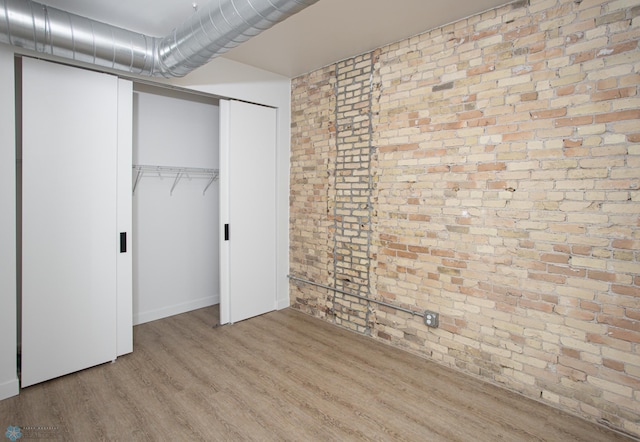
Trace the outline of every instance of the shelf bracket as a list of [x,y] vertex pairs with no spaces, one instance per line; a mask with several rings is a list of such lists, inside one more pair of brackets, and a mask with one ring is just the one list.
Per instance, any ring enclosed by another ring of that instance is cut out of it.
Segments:
[[212,174],[212,175],[206,186],[203,191],[203,196],[205,195],[207,190],[215,180],[217,176],[215,175],[217,174]]
[[141,168],[137,168],[137,172],[135,180],[133,185],[133,189],[132,193],[135,194],[135,191],[140,179],[141,179],[144,173],[144,172]]
[[179,172],[178,172],[175,179],[170,191],[170,195],[172,196],[173,191],[181,178],[183,174],[183,172],[181,171]]

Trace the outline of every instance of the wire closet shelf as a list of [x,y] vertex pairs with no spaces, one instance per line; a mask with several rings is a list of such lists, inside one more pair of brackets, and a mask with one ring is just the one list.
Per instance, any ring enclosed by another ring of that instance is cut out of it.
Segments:
[[162,179],[167,178],[173,178],[173,183],[169,193],[171,196],[179,181],[184,178],[190,179],[208,179],[207,183],[203,190],[203,196],[214,181],[218,179],[220,170],[216,169],[185,167],[162,166],[154,165],[133,165],[133,171],[136,173],[133,185],[133,194],[135,194],[136,189],[140,181],[143,176],[154,176]]

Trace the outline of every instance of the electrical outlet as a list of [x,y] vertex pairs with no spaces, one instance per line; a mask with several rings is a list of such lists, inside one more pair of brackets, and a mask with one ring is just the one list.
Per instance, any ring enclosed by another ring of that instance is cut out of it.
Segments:
[[428,327],[437,328],[439,325],[439,314],[435,312],[429,311],[425,311],[423,316],[424,322]]

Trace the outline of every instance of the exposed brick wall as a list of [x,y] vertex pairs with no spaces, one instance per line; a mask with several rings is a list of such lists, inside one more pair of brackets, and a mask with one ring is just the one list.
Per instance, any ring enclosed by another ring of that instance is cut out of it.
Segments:
[[[391,45],[293,80],[291,207],[291,274],[418,311],[428,309],[440,312],[440,329],[427,329],[418,317],[374,304],[361,306],[363,324],[340,315],[339,303],[355,303],[349,297],[305,284],[292,284],[292,306],[533,397],[632,434],[640,435],[640,74],[640,0],[531,0],[490,11]],[[342,260],[344,230],[338,231],[341,204],[349,204],[340,189],[348,181],[362,191],[355,196],[370,206],[360,214],[353,238],[368,238],[368,260]],[[349,102],[339,76],[368,59],[373,63],[372,74],[353,88],[371,93],[364,100]],[[354,140],[344,129],[346,113],[356,111],[370,127],[367,140]],[[362,175],[343,174],[346,154],[352,171],[368,171],[368,188]],[[344,274],[355,274],[358,285],[344,284]],[[351,153],[355,143],[362,143],[361,157]]]
[[[335,160],[336,156],[335,135],[335,111],[336,107],[335,88],[335,67],[329,67],[294,80],[292,86],[292,144],[296,147],[291,151],[290,178],[291,182],[290,197],[290,273],[317,282],[327,284],[333,280],[334,268],[333,250],[328,245],[334,243],[335,183]],[[297,289],[293,284],[291,290],[291,303],[306,312],[323,318],[331,314],[333,306],[333,294],[309,285]]]
[[[336,64],[336,122],[335,197],[335,217],[334,256],[335,287],[344,291],[364,296],[369,296],[371,260],[370,252],[371,238],[371,210],[372,178],[371,173],[372,129],[372,76],[375,59],[372,53],[356,57]],[[333,312],[337,324],[365,333],[370,332],[368,303],[358,298],[333,293]]]

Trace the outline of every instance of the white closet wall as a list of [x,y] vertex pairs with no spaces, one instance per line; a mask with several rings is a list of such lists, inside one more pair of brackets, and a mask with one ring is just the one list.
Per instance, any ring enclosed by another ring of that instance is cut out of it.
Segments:
[[[215,180],[203,194],[209,179],[182,177],[171,193],[175,178],[166,175],[162,178],[146,172],[137,184],[133,198],[133,271],[134,325],[219,303],[219,241],[218,237],[219,213],[219,185]],[[134,93],[134,125],[133,164],[143,165],[218,169],[219,145],[219,109],[217,101],[195,95],[137,84]]]

